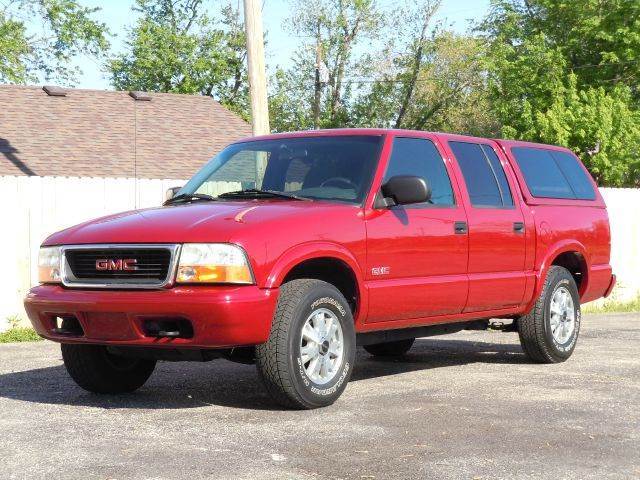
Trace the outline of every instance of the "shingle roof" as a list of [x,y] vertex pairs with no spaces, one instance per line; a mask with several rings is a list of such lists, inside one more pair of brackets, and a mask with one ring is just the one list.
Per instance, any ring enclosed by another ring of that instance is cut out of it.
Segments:
[[188,179],[198,168],[230,142],[251,135],[251,128],[245,121],[210,98],[203,96],[156,93],[149,93],[150,101],[135,100],[127,92],[68,89],[65,96],[50,96],[40,87],[1,85],[0,90],[0,175],[73,176],[161,178]]

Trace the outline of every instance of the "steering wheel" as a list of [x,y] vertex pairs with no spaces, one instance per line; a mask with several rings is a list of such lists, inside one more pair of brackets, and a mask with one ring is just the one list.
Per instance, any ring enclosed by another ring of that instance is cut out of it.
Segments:
[[[342,177],[332,177],[322,182],[320,186],[323,187],[327,186],[331,183],[338,184],[346,185],[347,190],[348,189],[352,189],[355,191],[357,190],[357,186],[350,180],[348,178]],[[339,186],[340,185],[338,185],[338,188],[343,188]]]

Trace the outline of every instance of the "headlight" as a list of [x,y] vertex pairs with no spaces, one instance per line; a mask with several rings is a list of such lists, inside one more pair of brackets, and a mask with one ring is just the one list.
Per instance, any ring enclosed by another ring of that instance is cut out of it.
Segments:
[[61,247],[41,247],[39,251],[38,264],[38,279],[40,283],[61,283]]
[[229,244],[184,244],[181,250],[176,281],[180,283],[228,283],[253,284],[254,281],[246,255],[240,247]]

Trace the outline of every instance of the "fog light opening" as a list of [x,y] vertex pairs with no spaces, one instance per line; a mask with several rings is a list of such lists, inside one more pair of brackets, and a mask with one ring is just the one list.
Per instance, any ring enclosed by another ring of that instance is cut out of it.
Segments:
[[182,318],[174,318],[162,317],[160,318],[148,318],[144,319],[142,324],[145,335],[149,337],[166,338],[192,338],[194,333],[192,324],[189,320]]
[[83,328],[77,318],[73,315],[59,315],[54,317],[53,321],[54,327],[52,332],[59,335],[72,336],[83,336],[84,334]]

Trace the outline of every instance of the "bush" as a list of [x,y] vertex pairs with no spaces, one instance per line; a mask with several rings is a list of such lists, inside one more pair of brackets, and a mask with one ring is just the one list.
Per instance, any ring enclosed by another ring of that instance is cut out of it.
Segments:
[[27,342],[39,341],[43,339],[36,333],[36,332],[33,328],[27,327],[15,327],[15,326],[4,332],[0,333],[0,343]]

